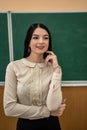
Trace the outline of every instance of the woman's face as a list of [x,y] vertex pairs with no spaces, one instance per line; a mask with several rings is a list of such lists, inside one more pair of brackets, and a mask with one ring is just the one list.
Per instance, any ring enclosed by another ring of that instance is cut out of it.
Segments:
[[49,35],[47,31],[46,30],[39,27],[37,28],[36,28],[32,35],[32,36],[29,47],[31,48],[31,53],[37,54],[41,54],[40,55],[45,53],[48,49],[49,45]]

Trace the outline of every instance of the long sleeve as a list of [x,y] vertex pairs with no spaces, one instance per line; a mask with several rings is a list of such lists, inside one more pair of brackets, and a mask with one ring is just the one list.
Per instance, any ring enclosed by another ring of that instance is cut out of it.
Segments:
[[32,106],[21,104],[18,102],[16,101],[18,100],[17,97],[17,80],[13,67],[12,63],[10,63],[7,68],[6,73],[5,81],[4,96],[4,110],[6,115],[8,116],[12,116],[24,118],[31,119],[36,119],[46,117],[48,117],[50,113],[47,107],[46,106],[46,105],[41,106],[37,106],[33,105]]
[[61,68],[59,73],[54,72],[52,78],[49,88],[49,90],[46,102],[47,106],[50,111],[54,111],[57,110],[60,105],[62,101],[62,97],[61,84],[62,73]]

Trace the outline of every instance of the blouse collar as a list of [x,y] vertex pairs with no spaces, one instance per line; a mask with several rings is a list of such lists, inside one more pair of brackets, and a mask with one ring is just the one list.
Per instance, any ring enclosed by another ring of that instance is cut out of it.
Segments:
[[30,61],[25,58],[22,58],[22,61],[26,66],[34,68],[36,65],[41,68],[46,67],[46,63],[45,62],[41,63],[37,63],[33,62]]

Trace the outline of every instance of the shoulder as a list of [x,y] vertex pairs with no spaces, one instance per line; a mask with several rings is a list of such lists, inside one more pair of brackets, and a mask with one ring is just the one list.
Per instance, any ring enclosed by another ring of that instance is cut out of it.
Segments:
[[18,59],[20,60],[11,61],[7,66],[6,70],[14,70],[15,67],[22,67],[19,65],[22,65],[22,59]]

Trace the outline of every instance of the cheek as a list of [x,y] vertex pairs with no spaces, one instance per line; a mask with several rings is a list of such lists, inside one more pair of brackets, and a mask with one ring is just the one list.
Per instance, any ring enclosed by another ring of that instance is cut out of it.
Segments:
[[49,42],[46,47],[48,51],[49,46]]
[[31,41],[29,45],[30,48],[33,48],[34,47],[34,43]]

